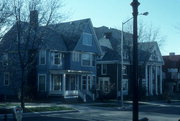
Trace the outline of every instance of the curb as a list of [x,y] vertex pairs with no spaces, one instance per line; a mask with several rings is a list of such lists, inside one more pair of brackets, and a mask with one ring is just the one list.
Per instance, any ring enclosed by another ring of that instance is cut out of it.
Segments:
[[[56,111],[52,111],[38,112],[24,113],[23,112],[23,117],[30,117],[37,116],[43,114],[47,114],[60,113],[70,113],[79,112],[79,110],[75,109],[74,110],[70,110]],[[7,114],[7,118],[13,118],[13,114]],[[5,115],[6,114],[0,114],[0,119],[3,119]]]

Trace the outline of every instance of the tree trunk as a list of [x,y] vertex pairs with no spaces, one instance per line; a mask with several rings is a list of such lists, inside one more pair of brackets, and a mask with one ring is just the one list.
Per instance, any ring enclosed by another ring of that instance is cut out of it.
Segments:
[[22,73],[21,78],[21,97],[20,102],[21,100],[21,106],[24,111],[25,106],[24,101],[24,83],[25,85],[24,76],[24,72],[25,70],[23,66],[21,69],[21,75]]

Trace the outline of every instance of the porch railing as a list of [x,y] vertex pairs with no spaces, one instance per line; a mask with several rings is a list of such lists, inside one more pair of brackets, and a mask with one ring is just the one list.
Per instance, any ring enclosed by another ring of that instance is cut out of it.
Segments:
[[64,96],[64,98],[72,98],[73,97],[77,98],[78,96],[78,90],[73,90],[71,91],[65,91]]

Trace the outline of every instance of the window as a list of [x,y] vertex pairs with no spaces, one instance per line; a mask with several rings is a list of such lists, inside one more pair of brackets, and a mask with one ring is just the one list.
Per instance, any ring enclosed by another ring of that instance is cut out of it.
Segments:
[[92,55],[92,66],[95,66],[95,55]]
[[123,94],[126,95],[128,94],[128,80],[127,79],[123,79]]
[[52,61],[52,64],[58,65],[62,65],[62,53],[58,52],[52,52],[51,54],[52,58],[51,63]]
[[85,66],[90,66],[91,64],[91,59],[90,54],[82,54],[82,65]]
[[107,64],[102,64],[101,67],[101,73],[102,75],[106,75],[107,73]]
[[45,92],[46,88],[45,89],[46,79],[46,75],[45,74],[42,74],[38,75],[38,90],[41,92]]
[[43,65],[46,64],[46,50],[40,50],[39,55],[39,64]]
[[72,55],[72,61],[77,62],[79,62],[79,52],[73,52]]
[[110,91],[110,82],[108,77],[100,77],[99,80],[99,86],[100,90],[104,92],[105,93],[109,93]]
[[86,76],[82,76],[82,90],[86,90],[86,83],[87,77]]
[[83,45],[92,46],[92,35],[88,33],[83,33],[83,38],[82,43]]
[[127,67],[125,66],[123,66],[123,75],[127,75]]
[[10,76],[8,72],[5,72],[4,75],[4,86],[9,86]]
[[85,53],[81,55],[82,63],[83,66],[95,66],[95,56],[92,54]]
[[5,52],[2,56],[2,62],[3,66],[7,66],[8,64],[8,54],[6,53]]
[[54,75],[53,76],[53,80],[54,84],[53,82],[54,87],[54,91],[55,90],[61,91],[62,89],[62,84],[61,75],[56,75],[58,74]]

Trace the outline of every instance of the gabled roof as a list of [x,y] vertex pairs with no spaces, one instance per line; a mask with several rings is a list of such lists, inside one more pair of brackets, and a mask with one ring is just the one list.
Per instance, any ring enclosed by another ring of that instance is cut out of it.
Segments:
[[[53,30],[48,27],[43,26],[39,26],[41,27],[38,27],[37,34],[38,37],[36,38],[40,39],[36,44],[40,43],[39,44],[39,45],[35,47],[43,49],[45,48],[48,49],[63,50],[63,51],[67,50],[64,42],[62,38],[57,32]],[[17,32],[16,23],[4,36],[1,42],[0,48],[4,51],[15,50],[17,50]],[[24,41],[27,41],[27,37],[26,39],[28,33],[29,23],[25,22],[21,22],[21,34],[24,38]],[[30,35],[32,35],[31,33]]]
[[[106,59],[103,59],[106,58],[110,60],[120,60],[120,56],[121,36],[121,31],[116,29],[110,28],[103,26],[104,27],[95,28],[96,34],[98,38],[98,39],[102,41],[102,38],[106,35],[111,43],[112,47],[112,49],[108,46],[110,45],[105,46],[104,44],[101,44],[101,47],[104,53],[103,57],[102,56],[102,61]],[[152,52],[156,45],[158,47],[157,42],[140,42],[139,44],[138,42],[139,61],[144,63],[148,61],[152,54]],[[129,56],[132,56],[132,43],[133,43],[132,34],[124,32],[123,35],[124,36],[123,47],[124,50],[123,51],[128,54],[129,53],[131,53],[131,55],[127,55]],[[104,49],[104,48],[108,48],[109,49]],[[104,39],[105,40],[107,41],[108,40]]]
[[54,30],[61,35],[66,45],[67,49],[71,51],[72,50],[74,49],[81,36],[82,33],[85,29],[89,23],[90,19],[84,19],[80,20],[68,22],[52,25],[49,26],[50,28]]
[[54,30],[49,28],[50,27],[39,27],[39,34],[41,34],[42,38],[42,44],[41,48],[46,49],[44,48],[49,49],[57,50],[66,51],[67,49],[63,39],[61,35]]

